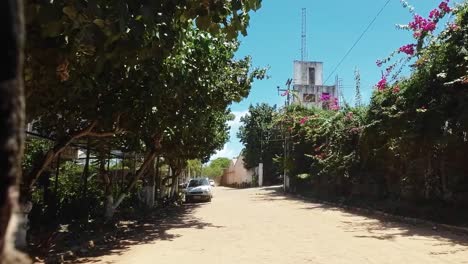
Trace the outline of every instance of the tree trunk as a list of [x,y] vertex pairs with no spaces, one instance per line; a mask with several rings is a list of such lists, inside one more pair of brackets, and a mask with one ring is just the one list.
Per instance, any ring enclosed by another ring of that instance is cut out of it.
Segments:
[[144,202],[146,207],[148,208],[152,208],[154,207],[155,195],[155,174],[154,159],[149,166],[147,173],[148,181],[146,185],[144,187]]
[[88,180],[89,176],[90,150],[90,140],[88,137],[87,144],[86,159],[82,177],[83,181],[82,194],[82,200],[83,210],[82,208],[83,217],[86,223],[88,222],[88,216],[89,214],[88,209],[89,207],[87,198]]
[[134,187],[138,181],[146,171],[150,165],[152,160],[153,162],[156,157],[156,151],[157,150],[153,149],[146,155],[144,162],[143,163],[136,173],[131,181],[119,196],[115,203],[113,204],[112,209],[112,216],[111,214],[109,219],[106,215],[106,220],[110,220],[111,219],[114,212],[116,210],[123,200]]
[[106,220],[110,220],[112,219],[115,212],[114,203],[114,201],[112,193],[106,196],[105,207],[105,209],[104,216]]
[[115,210],[113,208],[113,175],[110,174],[109,167],[109,163],[106,171],[105,166],[105,161],[102,157],[101,159],[100,164],[100,174],[104,187],[105,204],[105,208],[104,215],[105,219],[111,219],[113,215]]
[[158,156],[156,160],[156,176],[155,174],[156,181],[156,185],[155,190],[156,188],[156,193],[155,198],[157,199],[161,198],[161,184],[162,180],[160,174],[160,166],[159,168],[160,160],[160,156]]
[[[24,35],[23,8],[21,0],[5,0],[0,2],[0,31],[3,39],[4,47],[0,53],[0,60],[3,66],[0,72],[0,179],[2,183],[0,186],[0,263],[28,263],[29,260],[15,251],[14,246],[14,238],[17,222],[15,218],[21,216],[17,211],[18,193],[18,184],[21,173],[21,160],[24,144],[24,95],[22,77],[23,47]],[[17,213],[12,217],[13,212]]]
[[55,143],[54,147],[47,152],[39,163],[35,166],[33,168],[29,174],[24,178],[23,182],[24,188],[30,189],[34,184],[38,178],[43,172],[44,170],[48,168],[53,161],[58,158],[58,155],[64,151],[74,140],[81,138],[89,134],[94,127],[96,126],[96,122],[94,122],[86,128],[82,130],[75,133],[69,137],[58,141]]

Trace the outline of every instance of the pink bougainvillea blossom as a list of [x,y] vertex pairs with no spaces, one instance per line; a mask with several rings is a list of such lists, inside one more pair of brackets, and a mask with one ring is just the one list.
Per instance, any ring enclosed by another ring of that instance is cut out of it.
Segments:
[[319,100],[324,103],[324,107],[331,110],[339,110],[340,106],[339,108],[338,98],[332,96],[328,93],[322,93]]
[[449,0],[446,0],[442,2],[439,5],[439,9],[446,13],[447,13],[451,12],[451,8],[448,5]]
[[329,109],[335,111],[339,110],[340,109],[338,101],[338,98],[335,98],[335,97],[331,99],[330,102]]
[[301,125],[305,124],[308,120],[308,117],[304,117],[300,119],[300,123]]
[[281,96],[285,96],[289,95],[289,90],[286,90],[285,92],[281,94]]
[[393,88],[393,93],[399,93],[400,91],[400,87],[397,85],[396,84]]
[[432,19],[436,19],[440,18],[441,14],[442,13],[438,10],[440,9],[435,9],[431,11],[429,15],[430,18]]
[[431,32],[435,30],[436,28],[436,20],[440,18],[441,15],[433,20],[424,18],[421,16],[415,13],[413,21],[408,24],[409,28],[413,30],[414,32],[413,37],[418,38],[422,36],[422,33]]
[[430,32],[434,31],[436,28],[436,23],[432,21],[428,21],[427,23],[423,25],[422,29],[424,30],[422,31]]
[[378,82],[376,86],[379,91],[381,91],[385,89],[387,85],[387,81],[386,77],[382,77],[382,79]]
[[454,31],[458,31],[460,28],[460,26],[454,23],[450,23],[449,26],[450,29]]
[[401,47],[400,47],[398,51],[401,52],[402,52],[410,56],[414,55],[415,49],[415,44],[408,44],[406,45],[405,45]]
[[322,93],[322,95],[321,95],[319,100],[325,102],[330,100],[331,98],[330,94],[326,93]]

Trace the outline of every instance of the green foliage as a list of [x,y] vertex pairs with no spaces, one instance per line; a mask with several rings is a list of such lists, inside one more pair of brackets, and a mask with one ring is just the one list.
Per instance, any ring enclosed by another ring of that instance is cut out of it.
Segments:
[[273,184],[277,179],[277,177],[280,173],[280,166],[274,162],[275,157],[282,156],[282,137],[280,129],[275,122],[276,106],[272,107],[264,103],[254,106],[250,106],[248,114],[240,119],[242,124],[237,135],[241,142],[244,146],[243,155],[246,168],[249,169],[257,167],[260,162],[263,162],[264,170],[264,182],[267,184]]
[[49,140],[34,138],[36,137],[28,137],[26,141],[24,154],[23,157],[22,162],[23,174],[28,173],[39,159],[50,149],[52,145],[50,141]]
[[228,158],[222,157],[220,157],[210,162],[208,166],[203,167],[203,176],[206,176],[210,178],[214,178],[221,177],[224,171],[224,169],[228,168],[230,166],[231,160]]
[[[467,203],[468,178],[464,176],[468,170],[464,158],[468,152],[467,134],[468,128],[468,54],[466,49],[468,42],[468,4],[464,3],[456,11],[457,18],[455,24],[448,27],[430,44],[419,51],[413,72],[409,78],[400,80],[391,87],[374,92],[369,107],[352,108],[346,107],[337,112],[314,109],[306,109],[296,106],[285,109],[278,120],[279,124],[284,124],[284,133],[289,133],[293,144],[289,169],[293,177],[293,184],[300,185],[311,184],[316,192],[329,195],[357,195],[387,198],[417,200],[441,200],[457,203]],[[308,173],[313,177],[303,177]]]
[[196,177],[194,176],[202,175],[203,167],[203,165],[201,161],[197,159],[193,159],[195,160],[188,160],[187,163],[187,170],[190,170],[190,173],[191,177]]
[[[132,171],[144,172],[156,154],[164,157],[165,162],[178,173],[187,166],[187,160],[207,161],[228,139],[229,128],[226,122],[233,118],[228,108],[232,102],[239,102],[248,95],[253,81],[265,77],[264,69],[252,69],[250,57],[234,59],[239,45],[237,39],[239,33],[245,35],[250,17],[248,13],[261,7],[261,0],[181,1],[144,1],[140,0],[106,1],[100,0],[39,2],[30,0],[25,3],[28,39],[25,52],[25,87],[27,99],[27,119],[34,122],[35,130],[56,140],[47,153],[38,147],[32,146],[31,155],[25,162],[25,169],[32,172],[24,176],[26,189],[41,175],[41,166],[47,170],[60,151],[68,144],[90,138],[96,156],[102,161],[112,149],[135,154],[136,164],[123,164]],[[81,177],[71,177],[66,173],[77,174],[77,167],[68,164],[58,182],[64,185],[59,195],[62,202],[69,199],[75,202]],[[113,187],[100,166],[99,177],[93,173],[90,179],[90,188],[101,185],[107,196]],[[136,175],[128,188],[141,185]],[[102,198],[103,193],[90,191],[90,197]],[[120,163],[113,166],[120,169]]]

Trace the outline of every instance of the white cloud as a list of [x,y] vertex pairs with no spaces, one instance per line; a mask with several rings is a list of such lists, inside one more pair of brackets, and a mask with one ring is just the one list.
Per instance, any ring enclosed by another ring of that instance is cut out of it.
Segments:
[[235,153],[233,149],[229,148],[229,143],[228,143],[226,144],[225,144],[222,150],[217,151],[217,153],[212,156],[210,160],[213,160],[220,157],[226,157],[231,159],[238,155],[238,154]]
[[[248,110],[244,110],[246,111],[234,111],[231,113],[235,115],[235,116],[234,120],[226,122],[229,123],[227,124],[231,127],[231,131],[232,133],[234,129],[237,134],[237,132],[241,124],[241,117],[242,117],[248,114]],[[232,139],[232,134],[231,137]]]

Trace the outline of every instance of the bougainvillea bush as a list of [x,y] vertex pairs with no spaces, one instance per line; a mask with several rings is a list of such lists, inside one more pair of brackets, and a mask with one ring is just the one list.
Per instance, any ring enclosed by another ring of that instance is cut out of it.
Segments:
[[[326,194],[343,196],[354,195],[390,199],[421,200],[430,201],[437,200],[454,203],[468,203],[468,197],[468,121],[468,2],[450,8],[448,1],[444,1],[425,17],[415,13],[414,8],[408,7],[414,17],[413,21],[402,27],[411,31],[414,38],[414,43],[404,44],[389,57],[377,62],[378,66],[385,68],[384,74],[376,87],[369,106],[360,108],[344,107],[326,110],[310,109],[295,106],[285,109],[279,120],[292,140],[289,170],[296,184],[309,184],[315,190]],[[401,68],[406,65],[413,67],[411,75],[405,78],[400,76]]]

